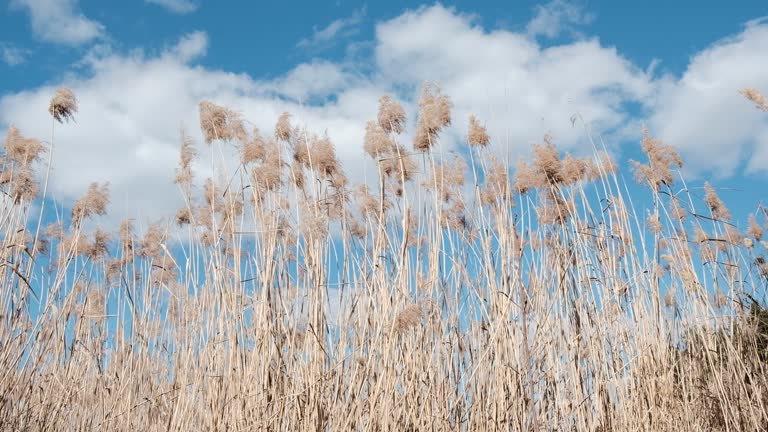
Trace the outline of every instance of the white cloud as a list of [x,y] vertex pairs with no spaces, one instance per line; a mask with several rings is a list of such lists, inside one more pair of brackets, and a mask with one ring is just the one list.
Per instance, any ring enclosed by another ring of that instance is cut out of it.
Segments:
[[515,155],[526,154],[532,142],[539,141],[545,132],[552,132],[561,148],[572,149],[585,142],[581,130],[573,127],[569,119],[578,112],[602,132],[616,131],[630,120],[622,106],[627,102],[641,100],[653,90],[647,75],[621,56],[615,49],[602,46],[596,39],[580,41],[544,49],[526,35],[502,30],[489,32],[474,23],[473,17],[462,15],[441,7],[431,7],[404,14],[377,27],[377,67],[384,80],[395,85],[417,85],[424,80],[435,80],[454,101],[455,139],[461,137],[466,129],[467,116],[472,113],[487,121],[492,136],[496,138],[496,144],[507,148]]
[[[198,143],[201,157],[197,171],[199,178],[210,175],[210,157],[213,150],[205,146],[198,128],[198,102],[208,99],[237,110],[251,123],[262,130],[270,131],[281,112],[290,110],[297,122],[305,123],[315,133],[322,133],[326,127],[351,175],[360,179],[362,168],[358,168],[364,120],[375,115],[376,101],[382,91],[361,86],[346,90],[332,103],[316,107],[286,101],[289,95],[300,95],[309,83],[309,94],[320,91],[304,77],[312,75],[312,65],[303,65],[275,82],[255,80],[247,76],[188,65],[184,56],[175,55],[193,39],[186,35],[177,46],[157,57],[147,57],[140,53],[124,56],[109,53],[89,58],[90,78],[62,83],[73,89],[79,100],[76,122],[57,126],[51,193],[68,206],[85,192],[90,182],[110,181],[112,194],[109,222],[114,224],[126,217],[136,217],[141,223],[172,215],[182,203],[180,193],[172,181],[178,158],[179,130],[184,125]],[[45,108],[56,87],[50,86],[5,96],[0,101],[0,124],[6,126],[13,123],[26,135],[48,140],[50,119]],[[321,73],[327,65],[319,64],[316,69]]]
[[171,53],[181,61],[185,63],[205,55],[208,47],[208,37],[206,33],[201,31],[197,31],[183,36],[172,50]]
[[760,55],[768,45],[768,21],[750,22],[740,34],[720,41],[695,55],[691,60],[682,78],[666,77],[660,81],[658,92],[648,105],[652,112],[649,122],[651,133],[680,149],[684,159],[692,172],[703,172],[717,176],[731,176],[746,160],[746,170],[751,173],[768,171],[768,116],[763,112],[757,110],[737,92],[744,87],[755,87],[768,93],[768,56]]
[[271,91],[301,102],[307,102],[317,98],[321,99],[347,89],[352,85],[355,78],[352,74],[344,70],[342,66],[331,62],[317,60],[310,63],[300,64],[284,76],[272,81],[263,84],[263,89],[266,93]]
[[145,0],[146,4],[147,3],[155,4],[161,6],[174,13],[181,14],[185,14],[193,12],[200,6],[196,1],[190,0]]
[[590,14],[585,12],[580,6],[567,0],[554,0],[544,5],[540,5],[535,8],[535,14],[531,21],[527,24],[527,32],[532,37],[541,35],[550,38],[556,37],[564,31],[574,32],[574,26],[589,24],[595,18]]
[[335,20],[322,29],[315,28],[311,37],[300,40],[297,44],[297,47],[306,49],[311,48],[320,48],[331,43],[339,38],[349,36],[357,31],[357,27],[365,16],[366,8],[355,10],[352,15],[348,17]]
[[43,41],[73,46],[79,45],[93,40],[105,34],[103,25],[86,17],[76,10],[77,0],[11,0],[11,7],[26,9],[30,15],[32,29],[35,35]]
[[[189,64],[190,60],[203,55],[208,47],[205,32],[183,36],[176,46],[153,58],[137,52],[125,56],[107,51],[87,57],[88,77],[62,82],[74,90],[81,103],[76,123],[57,127],[52,187],[56,197],[69,205],[85,191],[91,181],[110,181],[113,193],[112,218],[132,216],[144,221],[172,215],[182,200],[172,181],[177,160],[179,128],[183,125],[196,137],[201,156],[198,179],[208,174],[212,150],[203,145],[198,129],[197,104],[205,98],[239,111],[253,126],[269,133],[281,112],[290,111],[296,123],[306,125],[311,132],[328,133],[351,180],[361,182],[374,165],[363,157],[362,144],[365,122],[376,117],[378,97],[390,92],[402,101],[410,122],[402,143],[410,148],[421,84],[426,80],[437,81],[454,102],[453,125],[442,137],[441,151],[458,150],[466,130],[467,117],[472,112],[488,125],[495,151],[510,155],[513,162],[529,153],[531,144],[550,131],[561,148],[577,153],[592,150],[582,130],[572,125],[570,118],[579,112],[614,148],[628,127],[638,121],[626,111],[627,104],[641,104],[653,110],[652,127],[681,148],[707,152],[688,143],[703,139],[710,145],[745,142],[742,151],[755,150],[755,158],[768,159],[765,144],[756,149],[756,141],[768,139],[767,127],[759,119],[759,114],[735,92],[746,84],[768,89],[765,61],[753,55],[768,44],[763,24],[753,24],[742,34],[697,55],[683,79],[665,78],[659,83],[612,48],[603,46],[596,38],[543,48],[525,32],[490,31],[478,25],[473,18],[438,5],[409,12],[379,24],[372,44],[374,56],[363,65],[316,60],[302,64],[270,81]],[[46,139],[50,122],[45,108],[55,87],[41,87],[0,98],[0,125],[16,124],[24,134]],[[734,129],[726,138],[717,131],[720,127]],[[708,153],[717,165],[726,158]]]
[[25,63],[29,54],[29,50],[24,49],[8,44],[0,44],[0,56],[5,64],[9,66],[16,66]]

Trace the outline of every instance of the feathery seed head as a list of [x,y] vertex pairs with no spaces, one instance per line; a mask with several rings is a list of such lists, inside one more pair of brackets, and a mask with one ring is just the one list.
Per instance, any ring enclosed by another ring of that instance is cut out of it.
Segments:
[[101,259],[109,256],[109,244],[111,240],[111,236],[105,231],[98,229],[93,233],[93,237],[92,241],[88,242],[87,246],[84,251],[84,253],[89,259],[94,260]]
[[377,123],[373,121],[368,121],[366,125],[366,130],[364,138],[364,150],[371,158],[378,158],[382,155],[390,153],[395,145],[387,132]]
[[401,187],[403,182],[407,182],[412,180],[417,170],[417,166],[410,154],[408,154],[404,147],[400,145],[394,144],[392,150],[384,157],[379,161],[381,172],[387,177],[394,179]]
[[588,174],[590,161],[585,159],[574,158],[568,153],[565,158],[562,160],[561,173],[563,183],[567,185],[574,184],[578,182],[589,178]]
[[89,218],[93,215],[105,215],[107,206],[109,203],[109,183],[99,184],[94,182],[90,184],[89,188],[85,195],[79,200],[74,203],[71,214],[72,222],[74,226],[79,226],[83,220]]
[[414,141],[414,148],[419,151],[427,151],[435,144],[441,130],[445,127],[451,125],[451,112],[452,104],[450,100],[447,96],[442,94],[438,86],[428,83],[424,85],[421,97],[419,103],[419,117],[417,123],[417,128]]
[[394,323],[394,329],[397,334],[400,335],[417,326],[422,323],[424,313],[420,304],[410,304],[403,309],[397,316]]
[[715,191],[707,181],[704,186],[706,193],[705,197],[705,201],[709,207],[712,212],[713,217],[716,219],[730,219],[731,216],[727,208]]
[[291,137],[292,133],[292,128],[290,122],[291,114],[287,112],[283,112],[279,117],[275,127],[275,135],[278,140],[285,141],[289,141]]
[[29,202],[35,199],[38,195],[39,187],[32,169],[28,166],[22,166],[17,169],[0,173],[0,184],[10,184],[10,195],[13,199],[15,204],[19,204],[23,201]]
[[209,144],[216,140],[231,140],[236,139],[240,141],[247,139],[247,134],[245,131],[240,115],[229,109],[215,104],[209,101],[202,101],[199,105],[199,109],[200,127],[206,143]]
[[37,139],[23,137],[15,126],[10,126],[3,143],[6,155],[9,159],[22,165],[27,166],[38,160],[41,153],[45,151],[44,147]]
[[534,145],[534,158],[533,165],[537,172],[538,181],[537,182],[539,187],[548,184],[554,185],[563,182],[562,167],[562,162],[559,157],[559,152],[552,142],[551,136],[545,135],[544,140],[544,144],[538,145]]
[[151,224],[140,243],[140,247],[139,256],[145,259],[149,258],[156,259],[162,255],[162,243],[165,239],[165,232],[159,224]]
[[483,147],[487,146],[490,142],[490,136],[488,135],[486,127],[480,124],[476,117],[473,115],[469,115],[469,126],[467,140],[469,145],[473,147]]
[[192,220],[192,213],[188,207],[183,207],[178,209],[175,218],[177,225],[181,226],[190,224]]
[[759,224],[754,214],[750,214],[748,221],[748,234],[757,241],[761,240],[764,233],[763,228]]
[[254,185],[259,192],[276,191],[282,184],[282,173],[283,163],[279,144],[273,139],[266,141],[265,150],[265,154],[264,161],[260,169],[251,171],[251,178]]
[[176,176],[174,182],[187,188],[191,187],[193,176],[191,168],[192,163],[197,154],[191,137],[183,130],[181,132],[181,145],[180,150],[179,165],[176,171]]
[[520,160],[515,173],[515,187],[520,194],[525,194],[531,189],[538,187],[539,183],[539,179],[536,171],[523,160]]
[[607,152],[601,151],[594,158],[589,161],[587,169],[587,178],[590,180],[597,180],[603,177],[617,172],[618,168],[616,164]]
[[744,97],[753,102],[758,109],[768,112],[768,99],[758,90],[754,88],[746,88],[739,91]]
[[54,95],[50,102],[49,108],[49,112],[55,120],[62,124],[64,120],[74,120],[74,115],[78,110],[77,100],[73,92],[67,88],[59,88]]
[[387,133],[393,132],[398,134],[403,132],[405,125],[406,118],[405,113],[401,105],[395,101],[388,95],[384,95],[379,100],[378,125]]
[[512,205],[509,171],[505,165],[500,162],[497,158],[493,157],[485,174],[485,184],[481,194],[481,199],[484,204],[494,204],[498,203],[501,206]]
[[243,143],[241,154],[241,162],[245,165],[256,161],[263,160],[265,156],[265,148],[266,142],[256,127],[254,129],[251,137]]
[[683,166],[682,160],[676,150],[671,146],[651,137],[646,130],[644,130],[641,145],[649,160],[647,165],[635,161],[631,161],[635,167],[635,176],[637,181],[641,183],[647,182],[652,189],[658,192],[662,185],[672,186],[674,179],[670,167],[674,166],[681,167]]

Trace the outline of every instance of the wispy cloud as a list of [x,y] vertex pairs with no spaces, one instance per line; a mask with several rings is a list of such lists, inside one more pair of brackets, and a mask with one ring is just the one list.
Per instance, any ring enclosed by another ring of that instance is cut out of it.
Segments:
[[535,8],[535,15],[528,24],[526,29],[529,36],[533,37],[542,36],[553,38],[559,35],[565,31],[574,32],[574,26],[590,24],[594,19],[594,15],[586,12],[578,5],[567,0],[554,0],[544,5],[540,5]]
[[297,47],[306,49],[315,48],[321,48],[330,44],[334,41],[344,37],[348,37],[357,31],[357,27],[366,15],[366,8],[364,7],[354,11],[352,15],[348,17],[335,20],[322,29],[315,27],[311,37],[302,39],[297,43]]
[[20,48],[9,44],[0,43],[0,57],[5,64],[9,66],[16,66],[25,63],[30,52],[29,50]]
[[202,56],[207,52],[208,44],[208,38],[207,33],[200,31],[196,31],[183,36],[170,52],[173,55],[184,63],[188,62]]
[[27,10],[30,16],[32,29],[35,36],[44,41],[59,44],[74,46],[89,42],[102,36],[105,30],[103,25],[88,18],[78,11],[76,0],[11,0],[11,8]]
[[145,0],[146,3],[156,4],[165,8],[171,12],[179,14],[185,14],[193,12],[200,6],[196,1],[192,0]]

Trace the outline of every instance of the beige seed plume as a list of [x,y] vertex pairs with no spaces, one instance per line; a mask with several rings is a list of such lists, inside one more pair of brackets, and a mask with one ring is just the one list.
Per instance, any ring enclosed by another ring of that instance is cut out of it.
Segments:
[[89,259],[94,260],[105,258],[109,256],[109,244],[111,241],[111,236],[105,231],[98,229],[93,233],[93,237],[92,241],[88,242],[84,249],[84,253]]
[[748,234],[753,237],[757,241],[761,241],[764,231],[757,221],[757,220],[754,214],[750,214],[748,221]]
[[565,158],[562,160],[561,173],[563,183],[567,185],[570,184],[574,184],[585,179],[589,178],[588,174],[589,166],[589,161],[585,159],[574,158],[568,153]]
[[275,128],[275,135],[278,140],[287,141],[291,138],[292,126],[291,128],[290,120],[291,114],[287,112],[283,112],[278,119]]
[[300,190],[304,190],[306,182],[306,177],[302,165],[298,161],[294,161],[291,165],[290,170],[290,177],[291,182]]
[[601,151],[594,158],[589,161],[586,175],[589,180],[597,180],[603,177],[617,172],[618,167],[608,153]]
[[40,154],[45,151],[44,147],[38,140],[31,138],[27,138],[21,135],[20,131],[14,126],[10,126],[4,139],[3,144],[7,157],[13,161],[25,166],[27,166],[40,159]]
[[390,152],[395,145],[385,130],[377,123],[373,121],[368,121],[366,127],[364,138],[364,150],[371,158],[378,158],[387,153]]
[[193,175],[191,168],[192,163],[197,154],[191,137],[183,130],[181,132],[181,143],[179,161],[179,165],[176,171],[176,176],[174,182],[187,187],[191,186]]
[[511,199],[511,193],[509,172],[506,166],[499,161],[497,157],[492,158],[485,174],[485,182],[483,190],[481,192],[481,199],[484,204],[512,205],[514,203]]
[[419,104],[420,109],[416,132],[414,140],[414,148],[419,151],[428,151],[435,143],[441,130],[445,127],[451,125],[451,112],[452,104],[447,96],[442,94],[439,87],[432,84],[428,83],[424,85]]
[[408,154],[403,146],[394,143],[392,148],[380,161],[380,167],[385,176],[392,178],[401,186],[403,182],[410,181],[414,176],[417,170],[417,166],[410,154]]
[[49,108],[49,112],[55,120],[62,124],[64,120],[74,120],[74,115],[78,110],[77,100],[73,92],[67,88],[59,88],[54,95],[50,102]]
[[309,147],[309,155],[308,160],[305,166],[314,170],[324,176],[331,178],[340,172],[340,164],[336,157],[335,147],[327,135],[322,137],[312,137]]
[[260,192],[273,191],[278,189],[282,184],[282,169],[283,165],[279,146],[273,138],[265,142],[265,156],[264,161],[260,169],[251,171],[251,178],[254,185]]
[[706,193],[705,197],[705,201],[709,207],[712,212],[713,217],[716,219],[730,219],[731,216],[727,208],[723,202],[719,197],[714,189],[707,181],[704,186]]
[[29,202],[35,199],[38,195],[39,187],[32,169],[28,166],[22,166],[17,169],[0,173],[0,184],[10,184],[10,196],[13,197],[15,204],[19,204],[23,201]]
[[401,311],[396,317],[394,325],[395,332],[398,334],[402,334],[421,323],[423,318],[423,308],[418,304],[410,304]]
[[163,251],[162,247],[162,243],[165,239],[165,230],[158,224],[151,224],[140,243],[140,250],[139,255],[143,258],[151,258],[155,259],[160,257]]
[[768,112],[768,99],[758,90],[754,88],[746,88],[739,91],[743,96],[754,103],[758,109]]
[[674,179],[670,167],[675,166],[682,167],[682,160],[676,150],[671,146],[649,136],[647,131],[643,131],[643,136],[641,145],[649,160],[647,165],[635,161],[631,161],[635,168],[635,176],[637,181],[641,183],[646,182],[650,185],[653,190],[659,191],[662,185],[672,185]]
[[658,212],[650,213],[647,218],[647,225],[653,234],[660,234],[662,230],[663,226],[662,226]]
[[469,120],[469,126],[467,140],[469,145],[475,147],[483,147],[487,146],[490,142],[490,136],[488,135],[486,127],[480,124],[476,117],[474,115],[470,115]]
[[192,221],[192,213],[188,207],[183,207],[178,209],[175,218],[176,223],[180,226],[189,225]]
[[90,184],[88,191],[80,200],[76,201],[72,209],[71,215],[73,225],[78,226],[83,220],[95,215],[106,215],[106,208],[109,203],[109,183],[99,184],[95,182]]
[[241,152],[241,161],[244,165],[253,162],[263,160],[265,155],[265,149],[266,141],[257,128],[254,128],[251,138],[249,139],[243,144]]
[[562,162],[559,157],[559,152],[552,142],[552,138],[547,134],[544,138],[544,144],[534,146],[534,158],[533,165],[537,172],[539,179],[538,186],[543,186],[548,183],[554,185],[563,182],[562,166]]
[[406,118],[404,110],[400,104],[392,99],[390,95],[384,95],[379,100],[378,123],[383,130],[388,133],[393,132],[398,134],[404,132]]
[[515,187],[520,194],[525,194],[530,190],[538,186],[539,182],[537,172],[529,165],[524,160],[520,160],[515,172]]
[[216,140],[231,140],[236,139],[240,141],[245,141],[247,137],[240,115],[229,109],[215,104],[209,101],[202,101],[199,105],[199,109],[200,127],[207,145]]

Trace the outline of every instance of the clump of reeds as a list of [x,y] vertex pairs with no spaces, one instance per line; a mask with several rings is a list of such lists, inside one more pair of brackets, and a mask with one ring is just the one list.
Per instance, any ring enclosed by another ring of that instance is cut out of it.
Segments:
[[[86,231],[89,219],[107,213],[109,185],[94,183],[70,206],[71,224],[62,218],[33,233],[27,219],[37,197],[35,177],[44,145],[11,127],[4,142],[0,188],[6,195],[0,216],[0,348],[0,429],[7,430],[517,430],[761,430],[768,421],[768,312],[764,309],[768,264],[764,229],[768,210],[759,206],[743,226],[710,184],[673,190],[682,161],[675,148],[644,133],[640,145],[649,160],[633,164],[635,175],[653,199],[627,195],[618,166],[603,150],[585,158],[562,152],[549,134],[526,155],[503,161],[498,144],[476,117],[470,116],[465,148],[447,158],[432,149],[451,125],[451,101],[438,87],[426,84],[420,96],[414,143],[417,157],[400,143],[408,121],[403,107],[391,96],[380,97],[377,118],[366,124],[363,150],[379,175],[360,185],[346,176],[330,133],[314,133],[283,112],[272,131],[245,130],[241,114],[206,101],[200,103],[200,127],[206,144],[233,148],[237,169],[197,179],[192,170],[198,151],[192,138],[182,131],[176,176],[185,204],[175,213],[142,229],[125,219],[114,234],[100,228]],[[77,107],[72,94],[55,95],[50,111],[56,121],[70,120]],[[744,93],[759,106],[757,92]]]

